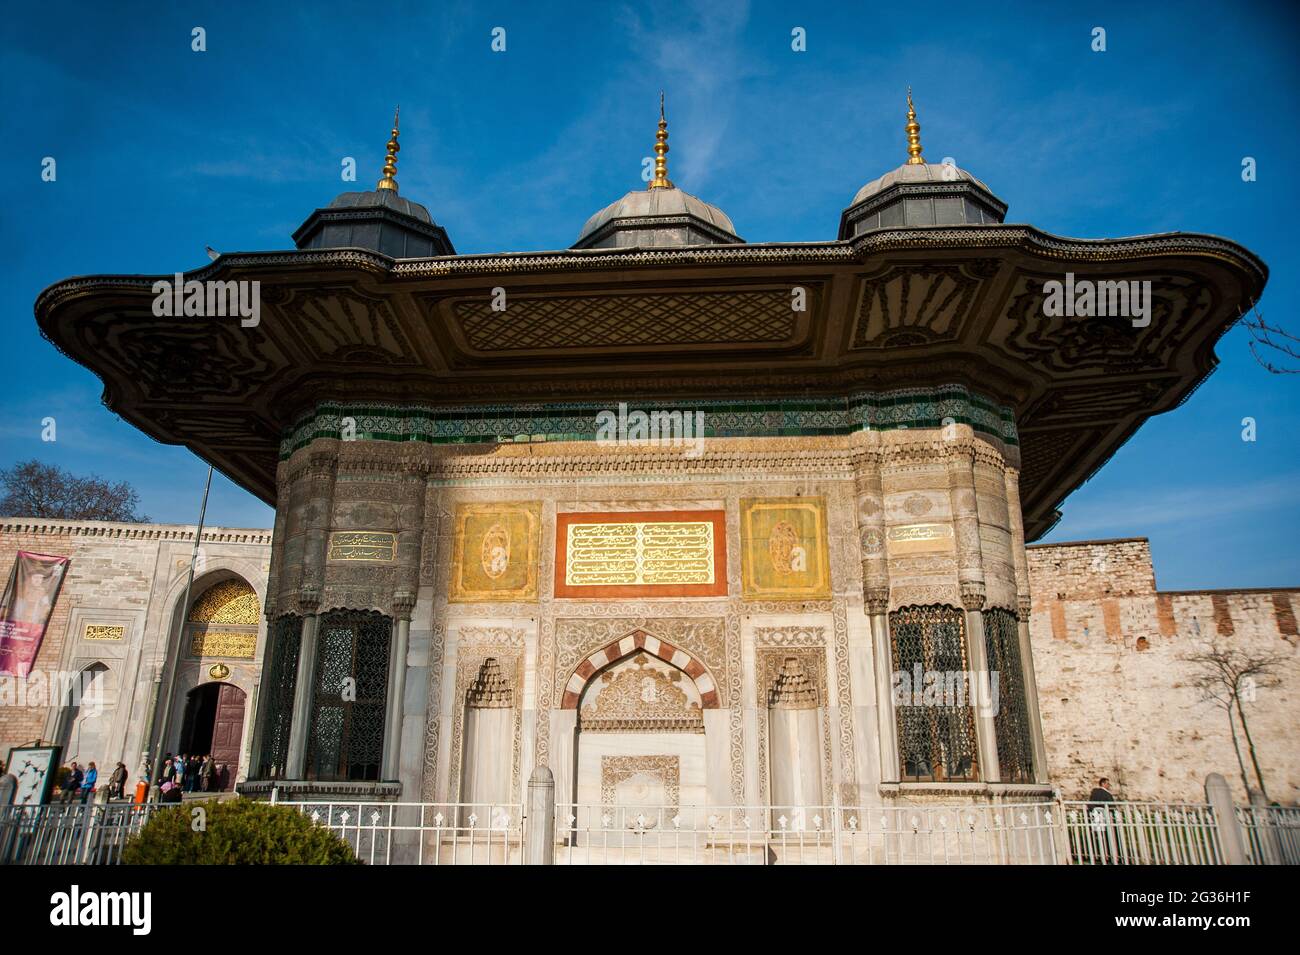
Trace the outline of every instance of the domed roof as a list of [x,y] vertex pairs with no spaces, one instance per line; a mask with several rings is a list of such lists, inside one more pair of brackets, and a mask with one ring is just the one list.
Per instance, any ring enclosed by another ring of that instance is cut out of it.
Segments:
[[345,192],[336,197],[327,208],[332,209],[364,209],[385,208],[411,217],[426,223],[433,223],[432,218],[426,207],[399,195],[394,189],[377,189],[372,191],[360,192]]
[[293,235],[297,248],[362,248],[376,251],[394,258],[422,258],[437,255],[454,255],[455,251],[444,228],[434,221],[426,207],[400,196],[395,178],[399,136],[398,119],[396,113],[381,177],[373,191],[343,192],[327,206],[312,213]]
[[644,247],[675,247],[699,244],[729,244],[741,242],[729,217],[720,209],[676,187],[633,190],[591,216],[583,227],[573,248],[609,247],[638,245]]
[[845,240],[876,229],[963,225],[983,225],[1003,222],[1007,207],[984,183],[952,163],[931,164],[923,159],[918,124],[909,87],[906,131],[909,157],[905,163],[862,186],[841,216],[839,239]]
[[954,182],[959,181],[969,182],[989,192],[988,186],[968,172],[952,164],[939,164],[923,162],[918,164],[904,163],[893,170],[867,183],[859,189],[850,205],[855,205],[873,196],[898,183]]
[[655,174],[645,190],[634,190],[591,216],[583,227],[573,248],[658,248],[741,243],[730,218],[718,208],[676,187],[667,177],[667,126],[661,92],[661,112],[655,144]]

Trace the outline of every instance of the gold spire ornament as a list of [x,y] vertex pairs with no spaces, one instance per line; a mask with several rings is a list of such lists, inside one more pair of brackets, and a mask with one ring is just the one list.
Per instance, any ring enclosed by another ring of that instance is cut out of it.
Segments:
[[907,115],[908,121],[905,127],[907,133],[909,157],[906,164],[913,165],[919,165],[924,164],[919,134],[921,128],[916,119],[916,114],[912,100],[912,91],[909,85],[907,97],[908,109]]
[[395,178],[397,157],[400,147],[398,143],[399,129],[398,117],[400,108],[395,109],[394,122],[390,138],[387,144],[387,153],[385,163],[382,170],[383,176],[376,185],[376,190],[387,190],[398,191],[398,185]]
[[656,154],[654,178],[648,184],[648,189],[664,188],[669,189],[675,188],[673,184],[667,177],[666,155],[670,149],[667,143],[668,135],[664,104],[664,94],[661,90],[660,101],[660,116],[654,149]]

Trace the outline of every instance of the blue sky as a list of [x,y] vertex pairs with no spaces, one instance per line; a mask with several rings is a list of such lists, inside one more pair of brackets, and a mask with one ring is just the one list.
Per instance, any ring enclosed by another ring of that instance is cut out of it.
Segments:
[[[679,186],[724,208],[748,241],[833,239],[840,212],[860,185],[905,160],[903,91],[913,85],[928,159],[952,156],[1010,204],[1008,218],[1063,235],[1094,238],[1182,230],[1229,236],[1264,257],[1272,273],[1261,307],[1266,317],[1299,332],[1294,159],[1300,152],[1294,92],[1300,88],[1297,18],[1285,3],[1056,4],[739,4],[706,0],[697,4],[201,3],[23,4],[0,23],[1,320],[9,347],[0,349],[0,467],[31,456],[136,485],[153,520],[193,522],[206,466],[186,450],[156,444],[102,408],[99,382],[38,337],[32,300],[50,282],[85,273],[169,273],[206,265],[205,244],[226,252],[286,248],[302,219],[349,186],[338,178],[341,158],[356,157],[360,189],[377,179],[394,103],[402,104],[401,193],[427,205],[461,252],[565,248],[591,213],[640,183],[641,158],[651,153],[659,88],[668,94],[672,177]],[[1180,409],[1149,421],[1097,476],[1064,503],[1065,518],[1048,540],[1150,536],[1161,588],[1300,586],[1300,376],[1273,377],[1255,363],[1241,328],[1221,340],[1219,371]],[[227,526],[270,526],[271,510],[219,477],[208,517]],[[41,418],[58,420],[58,442],[40,441]],[[39,179],[44,156],[58,159],[58,182]],[[1240,180],[1243,156],[1257,158],[1258,182]],[[189,49],[193,26],[207,29],[207,53]],[[807,53],[790,51],[792,28],[807,29]],[[1107,52],[1089,49],[1096,25],[1107,29]],[[1256,418],[1258,440],[1241,441],[1241,419]],[[491,52],[491,30],[506,29],[506,53]]]

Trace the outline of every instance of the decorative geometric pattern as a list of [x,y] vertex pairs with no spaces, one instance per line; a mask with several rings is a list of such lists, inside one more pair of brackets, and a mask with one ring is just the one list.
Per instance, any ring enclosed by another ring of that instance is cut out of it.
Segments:
[[[972,703],[968,697],[963,704],[941,699],[927,700],[921,705],[896,703],[897,727],[901,778],[906,781],[978,780],[976,737]],[[963,611],[949,606],[912,606],[890,613],[889,618],[894,673],[907,675],[913,695],[921,694],[921,688],[914,685],[917,668],[926,678],[968,673]]]
[[1027,711],[1023,669],[1019,644],[1019,631],[1017,617],[1007,610],[994,608],[983,613],[989,673],[998,675],[998,708],[994,720],[1000,775],[1003,782],[1030,783],[1034,781],[1032,755],[1033,748]]
[[336,611],[320,617],[306,777],[318,780],[378,780],[383,749],[389,649],[392,621],[387,617],[372,612]]
[[[1018,443],[1014,412],[956,385],[927,389],[854,394],[846,398],[803,398],[739,401],[656,401],[645,410],[703,413],[704,437],[761,437],[843,435],[859,431],[934,428],[958,422],[1013,446]],[[344,417],[352,419],[356,440],[414,441],[432,444],[534,443],[548,441],[596,441],[598,414],[608,409],[605,404],[568,402],[551,404],[496,404],[439,408],[368,404],[360,407],[324,402],[290,429],[281,443],[280,458],[285,459],[317,438],[342,439]]]
[[[489,299],[457,302],[452,309],[467,341],[476,351],[495,352],[519,350],[726,343],[780,343],[792,338],[797,327],[789,289],[744,292],[738,291],[628,295],[612,294],[553,297],[510,297],[506,311],[493,311]],[[582,322],[574,322],[575,311],[581,311]]]
[[261,609],[256,592],[244,580],[232,579],[216,584],[203,593],[193,604],[188,620],[194,623],[250,625],[255,626],[259,624]]
[[302,617],[287,615],[277,619],[272,626],[268,661],[261,691],[266,695],[256,778],[263,779],[283,778],[286,771],[289,737],[292,720],[298,662],[301,646]]

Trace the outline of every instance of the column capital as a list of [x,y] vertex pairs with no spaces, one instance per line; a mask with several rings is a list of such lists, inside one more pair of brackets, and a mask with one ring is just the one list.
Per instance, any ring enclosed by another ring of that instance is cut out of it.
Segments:
[[396,591],[392,599],[393,618],[400,620],[410,620],[414,606],[417,600],[417,595],[410,591]]
[[959,584],[961,598],[964,608],[968,611],[975,612],[983,610],[986,599],[986,592],[984,582],[977,580],[962,580]]
[[1026,593],[1017,594],[1017,607],[1019,620],[1027,623],[1030,618],[1032,607],[1032,599],[1030,594]]
[[874,615],[888,613],[890,593],[888,585],[883,587],[864,587],[864,600],[868,614]]
[[315,614],[320,606],[321,594],[319,586],[312,584],[304,584],[299,588],[298,599],[299,611],[304,615]]

